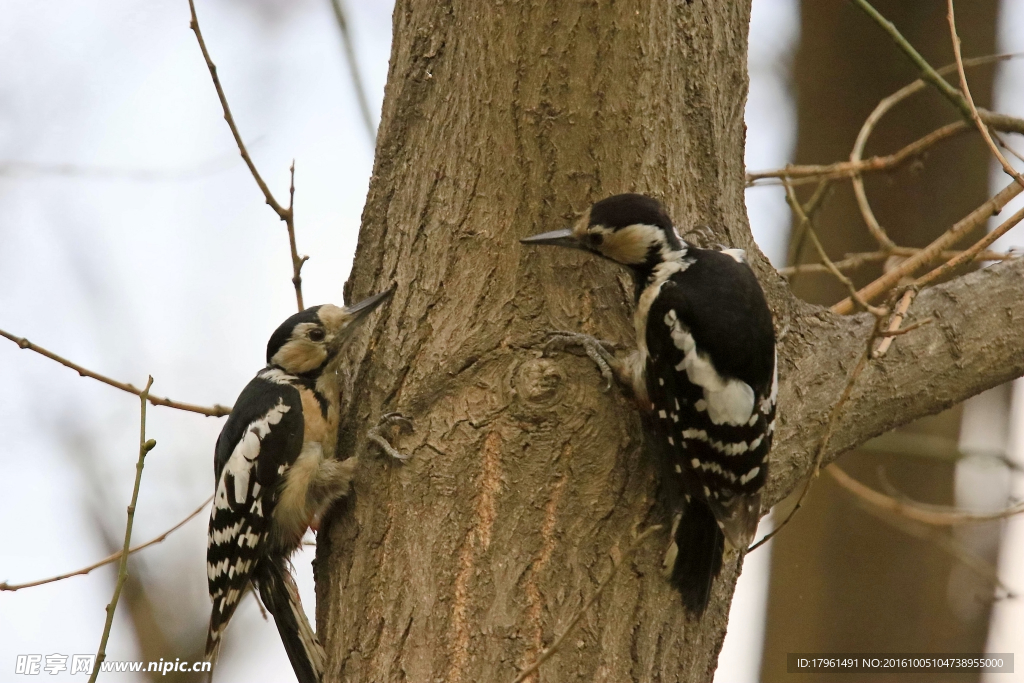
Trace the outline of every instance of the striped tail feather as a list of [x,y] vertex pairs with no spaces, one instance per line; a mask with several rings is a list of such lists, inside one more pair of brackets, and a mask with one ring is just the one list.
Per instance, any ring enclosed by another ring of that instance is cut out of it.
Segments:
[[297,679],[299,683],[321,683],[325,667],[325,655],[320,643],[303,610],[298,589],[285,563],[263,562],[257,569],[253,578],[265,607],[273,616],[281,638]]
[[706,501],[693,497],[685,504],[683,511],[676,516],[673,524],[672,539],[664,559],[664,572],[671,583],[680,591],[683,603],[687,610],[699,617],[703,614],[709,602],[712,584],[721,569],[724,549],[724,536],[711,509]]

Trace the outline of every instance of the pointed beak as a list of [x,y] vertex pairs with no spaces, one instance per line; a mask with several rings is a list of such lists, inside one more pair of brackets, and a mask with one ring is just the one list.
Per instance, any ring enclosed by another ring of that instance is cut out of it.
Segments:
[[367,298],[353,305],[346,308],[346,312],[352,316],[349,324],[355,323],[364,318],[370,313],[383,303],[390,299],[395,289],[393,285],[390,289]]
[[590,251],[580,243],[571,229],[562,229],[543,233],[519,240],[522,244],[540,245],[550,245]]

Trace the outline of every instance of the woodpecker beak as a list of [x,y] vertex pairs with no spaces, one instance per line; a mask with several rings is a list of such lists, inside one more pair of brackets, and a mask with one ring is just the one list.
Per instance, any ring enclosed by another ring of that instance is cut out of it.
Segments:
[[522,244],[543,245],[550,245],[571,248],[590,252],[591,250],[584,246],[575,236],[572,229],[562,229],[536,235],[519,240]]
[[394,286],[389,289],[367,298],[345,309],[346,313],[351,317],[349,325],[357,322],[366,316],[391,297],[394,292]]

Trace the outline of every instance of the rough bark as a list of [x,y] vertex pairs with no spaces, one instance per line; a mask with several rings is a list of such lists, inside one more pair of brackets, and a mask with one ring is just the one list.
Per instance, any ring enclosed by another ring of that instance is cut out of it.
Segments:
[[[414,457],[403,466],[373,456],[360,433],[346,432],[346,446],[365,459],[351,502],[335,510],[318,540],[318,628],[329,657],[327,681],[510,681],[557,635],[598,585],[636,529],[668,521],[657,496],[656,467],[644,453],[638,413],[619,392],[602,393],[602,380],[588,360],[569,355],[543,358],[539,347],[546,329],[577,329],[625,342],[631,336],[631,290],[624,272],[584,255],[523,249],[517,238],[566,224],[593,199],[634,189],[663,197],[683,233],[704,225],[703,239],[747,248],[786,336],[779,352],[784,382],[770,503],[797,483],[871,325],[862,318],[838,318],[794,299],[752,243],[743,204],[743,112],[746,89],[747,3],[494,4],[400,0],[394,14],[394,44],[374,169],[348,299],[397,283],[396,295],[368,335],[352,392],[349,425],[369,425],[381,411],[398,409],[414,418],[417,430],[399,441]],[[1021,266],[1013,262],[921,297],[913,312],[940,316],[937,323],[899,340],[883,362],[866,372],[830,450],[830,456],[875,434],[1024,372],[1024,341],[1005,327],[1024,323]],[[702,622],[690,621],[659,571],[666,531],[641,548],[535,681],[710,681],[725,629],[738,560],[727,562]]]

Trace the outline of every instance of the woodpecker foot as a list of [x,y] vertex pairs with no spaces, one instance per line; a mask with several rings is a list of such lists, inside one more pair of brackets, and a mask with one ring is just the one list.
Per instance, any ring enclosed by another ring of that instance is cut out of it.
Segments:
[[586,354],[597,365],[606,381],[606,385],[603,391],[607,392],[613,386],[615,378],[613,367],[617,362],[612,350],[618,347],[615,343],[581,333],[562,331],[550,333],[544,348],[545,354],[553,348],[566,349],[570,347],[582,348]]
[[381,432],[381,430],[394,424],[398,424],[403,432],[409,432],[413,431],[413,424],[412,420],[397,412],[392,412],[382,415],[378,424],[368,431],[367,436],[370,441],[380,446],[388,455],[401,461],[406,461],[412,456],[401,452],[395,448]]

